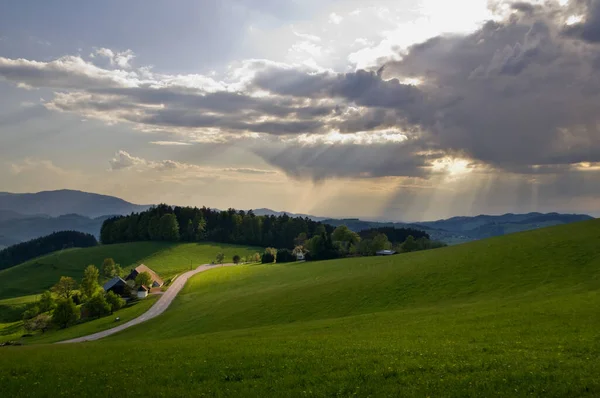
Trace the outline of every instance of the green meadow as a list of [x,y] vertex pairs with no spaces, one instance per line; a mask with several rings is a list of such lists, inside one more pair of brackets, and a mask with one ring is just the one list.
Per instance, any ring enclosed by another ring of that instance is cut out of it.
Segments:
[[14,267],[0,271],[0,300],[42,293],[56,283],[61,276],[69,276],[80,280],[87,265],[91,264],[101,267],[103,260],[110,257],[120,264],[126,273],[142,262],[154,270],[165,280],[194,267],[214,261],[217,253],[221,252],[225,254],[225,261],[231,262],[233,255],[237,254],[243,257],[263,250],[259,248],[213,243],[190,243],[186,244],[159,242],[139,242],[135,243],[104,245],[88,248],[81,248],[65,250],[34,259]]
[[434,250],[387,257],[360,258],[303,263],[238,266],[207,271],[192,278],[168,310],[159,317],[99,341],[74,345],[38,345],[0,348],[0,390],[8,396],[94,396],[117,392],[132,396],[250,396],[415,397],[546,396],[551,397],[600,396],[600,222],[596,220],[526,232]]

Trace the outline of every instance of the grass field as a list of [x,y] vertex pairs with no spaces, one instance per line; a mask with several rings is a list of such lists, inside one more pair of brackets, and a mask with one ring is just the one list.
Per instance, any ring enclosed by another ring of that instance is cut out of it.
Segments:
[[[600,396],[600,279],[600,222],[596,220],[511,235],[437,250],[380,258],[361,258],[297,264],[243,266],[211,270],[193,278],[164,315],[101,341],[76,345],[9,347],[0,349],[0,388],[10,396],[53,395],[96,396],[98,391],[126,391],[130,395],[173,396],[497,396]],[[142,361],[135,361],[141,351],[149,353]]]
[[14,267],[0,271],[0,299],[13,298],[40,293],[54,285],[61,276],[70,276],[80,281],[86,265],[93,264],[100,268],[103,261],[106,257],[111,257],[127,271],[143,262],[153,269],[165,280],[183,271],[189,270],[191,266],[196,266],[214,261],[217,252],[224,252],[226,261],[230,261],[233,255],[238,254],[242,257],[263,250],[249,247],[210,243],[202,243],[178,244],[159,242],[140,242],[135,243],[104,245],[91,248],[66,250],[34,259]]
[[[33,336],[27,337],[22,337],[26,332],[21,321],[13,322],[0,323],[0,343],[8,341],[17,341],[23,344],[39,344],[52,343],[92,334],[101,331],[117,326],[141,315],[145,312],[156,302],[159,297],[158,295],[150,295],[146,299],[135,302],[123,308],[111,315],[97,319],[77,324],[65,329],[58,329],[52,328],[44,333],[39,332],[35,332]],[[118,315],[120,319],[119,323],[115,323],[115,319]]]

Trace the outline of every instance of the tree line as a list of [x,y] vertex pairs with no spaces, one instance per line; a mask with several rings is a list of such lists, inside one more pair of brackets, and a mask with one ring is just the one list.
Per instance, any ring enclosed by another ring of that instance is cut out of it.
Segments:
[[96,246],[98,243],[95,237],[90,234],[74,231],[62,231],[53,233],[49,235],[11,246],[0,251],[0,270],[20,264],[33,258],[41,256],[49,253],[68,248],[78,247],[82,248]]
[[113,217],[104,221],[100,235],[102,244],[119,243],[137,241],[160,241],[187,242],[210,241],[222,243],[242,244],[255,246],[284,248],[292,250],[295,246],[295,240],[301,233],[310,238],[323,232],[330,234],[335,230],[332,226],[320,223],[307,218],[291,217],[285,214],[278,216],[257,216],[251,211],[246,211],[231,209],[220,211],[204,207],[200,208],[192,207],[173,207],[162,204],[140,213],[133,213],[127,216]]

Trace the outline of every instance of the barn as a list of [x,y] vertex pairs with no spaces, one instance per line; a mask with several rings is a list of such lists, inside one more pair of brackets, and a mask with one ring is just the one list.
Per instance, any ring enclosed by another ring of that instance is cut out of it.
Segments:
[[103,288],[105,292],[113,291],[116,294],[122,297],[124,296],[128,296],[130,289],[125,280],[118,276],[115,276],[104,284]]

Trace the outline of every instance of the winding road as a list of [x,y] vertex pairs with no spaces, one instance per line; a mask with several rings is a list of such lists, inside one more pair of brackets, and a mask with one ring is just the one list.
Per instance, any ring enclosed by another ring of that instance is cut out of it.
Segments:
[[76,343],[97,340],[116,333],[138,324],[142,323],[163,313],[168,307],[183,287],[189,278],[201,272],[211,269],[227,266],[232,266],[235,264],[228,264],[210,265],[209,264],[198,266],[195,270],[189,271],[179,276],[159,299],[150,309],[140,316],[116,327],[89,335],[58,342],[55,344]]

